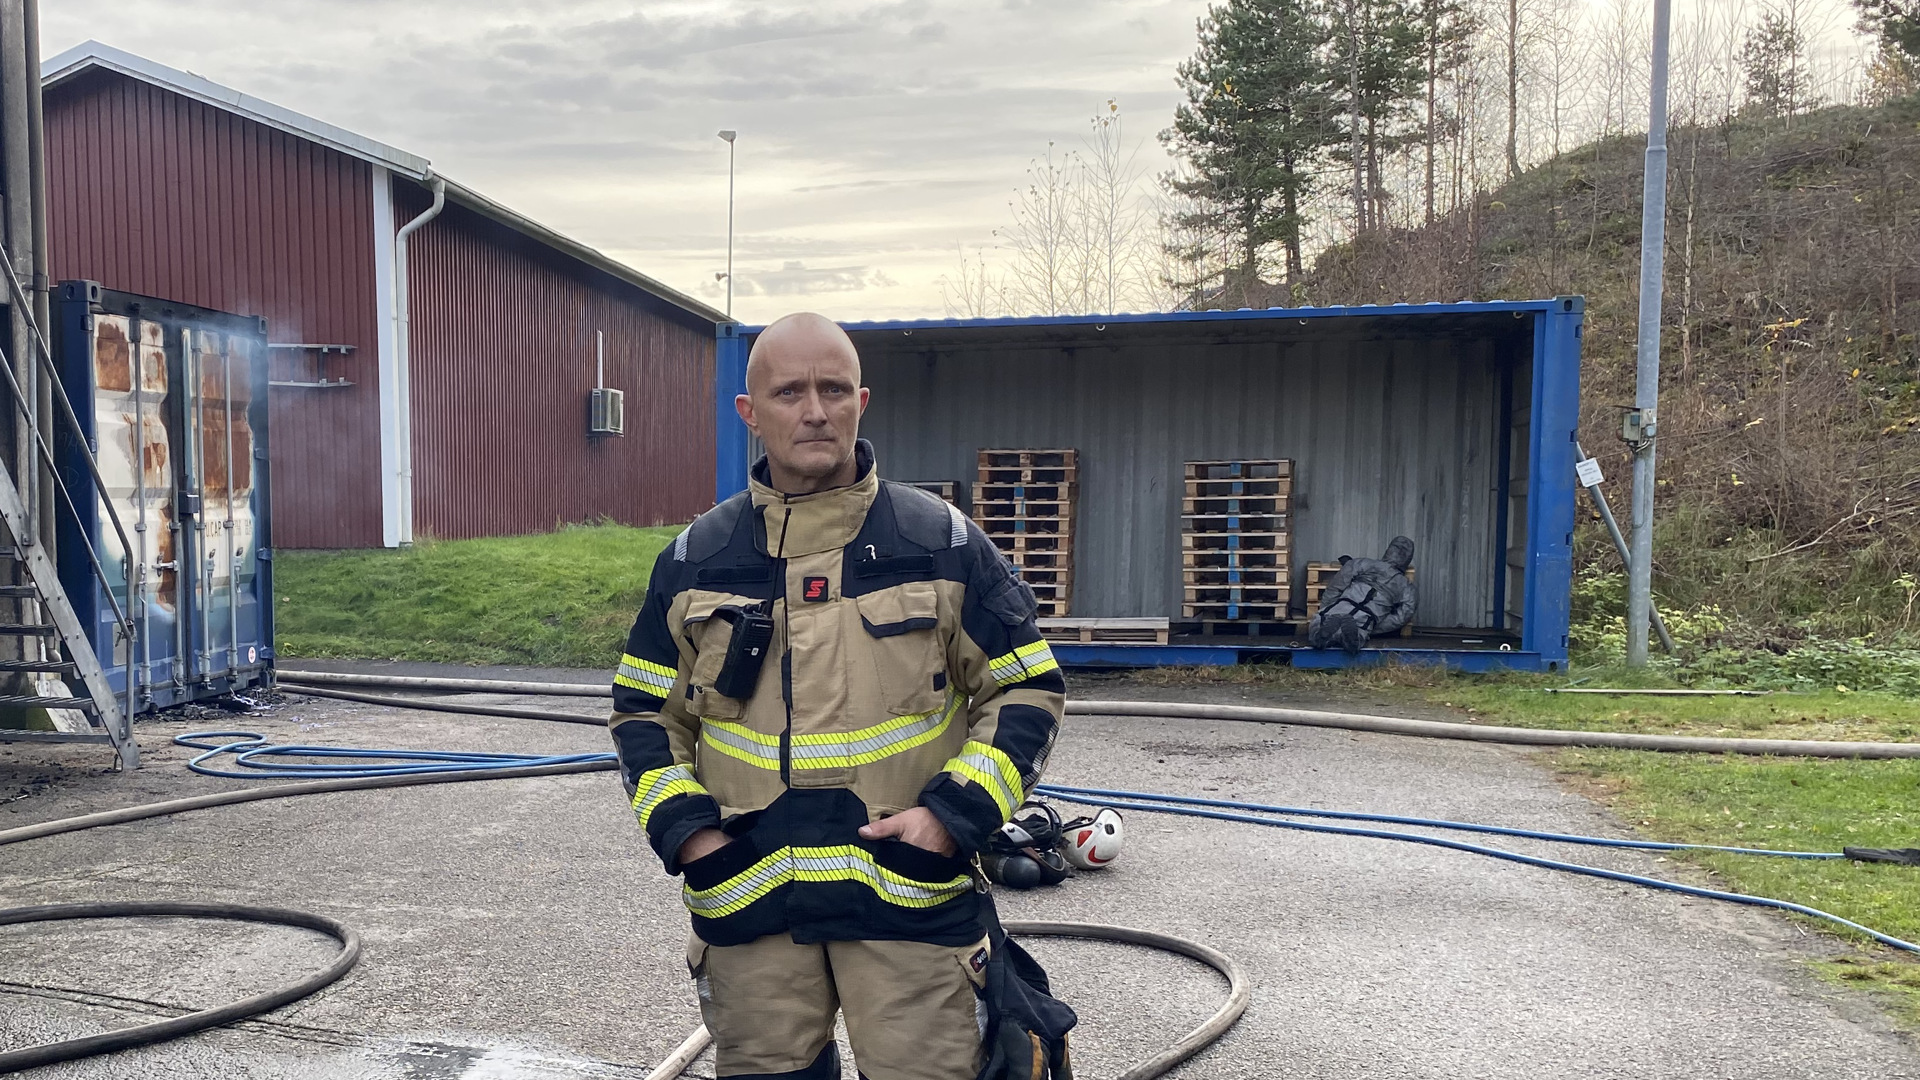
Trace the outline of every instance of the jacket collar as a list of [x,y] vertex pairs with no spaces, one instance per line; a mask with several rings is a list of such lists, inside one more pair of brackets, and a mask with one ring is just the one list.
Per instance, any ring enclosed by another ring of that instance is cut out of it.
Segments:
[[854,541],[880,488],[872,445],[866,439],[858,439],[854,448],[858,479],[850,485],[801,495],[786,495],[770,486],[767,457],[762,456],[750,470],[749,485],[752,501],[764,519],[767,553],[776,557],[798,557],[842,548]]

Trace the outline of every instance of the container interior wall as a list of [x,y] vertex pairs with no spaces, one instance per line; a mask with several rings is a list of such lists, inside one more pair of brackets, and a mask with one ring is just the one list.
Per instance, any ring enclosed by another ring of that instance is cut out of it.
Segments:
[[[1527,366],[1498,340],[1487,336],[1409,336],[1216,344],[1145,343],[1110,347],[961,347],[913,350],[857,337],[873,397],[862,430],[875,444],[883,474],[895,480],[973,480],[980,447],[1077,448],[1081,482],[1075,519],[1073,615],[1086,617],[1181,616],[1181,506],[1186,460],[1288,458],[1294,461],[1291,556],[1295,605],[1302,601],[1303,565],[1348,554],[1377,556],[1397,533],[1414,539],[1422,627],[1496,628],[1496,575],[1502,571],[1499,501],[1511,488],[1501,483],[1501,366]],[[1525,512],[1507,517],[1524,534]],[[1511,589],[1504,607],[1520,603]]]

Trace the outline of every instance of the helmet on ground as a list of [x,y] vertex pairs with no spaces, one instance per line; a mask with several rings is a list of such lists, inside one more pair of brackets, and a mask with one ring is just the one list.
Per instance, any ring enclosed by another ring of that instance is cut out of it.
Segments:
[[1124,845],[1124,826],[1122,816],[1113,808],[1102,808],[1091,818],[1077,818],[1065,824],[1059,850],[1068,862],[1080,869],[1094,869],[1106,866],[1120,854]]

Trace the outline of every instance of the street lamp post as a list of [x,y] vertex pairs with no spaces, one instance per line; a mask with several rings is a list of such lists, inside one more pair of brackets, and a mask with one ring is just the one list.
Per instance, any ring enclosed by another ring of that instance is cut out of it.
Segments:
[[726,299],[725,313],[730,320],[733,288],[734,179],[735,143],[737,132],[729,129],[719,131],[717,135],[729,145],[728,231],[727,240]]

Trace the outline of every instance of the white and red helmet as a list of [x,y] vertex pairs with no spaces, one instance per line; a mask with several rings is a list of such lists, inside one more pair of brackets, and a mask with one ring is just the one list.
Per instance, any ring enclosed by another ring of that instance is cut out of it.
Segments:
[[1087,870],[1102,868],[1119,856],[1124,844],[1124,826],[1122,816],[1112,808],[1101,808],[1092,818],[1077,818],[1065,824],[1059,849],[1069,863],[1080,869]]

